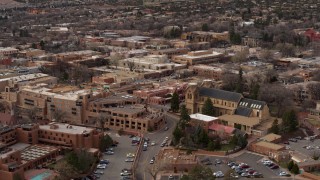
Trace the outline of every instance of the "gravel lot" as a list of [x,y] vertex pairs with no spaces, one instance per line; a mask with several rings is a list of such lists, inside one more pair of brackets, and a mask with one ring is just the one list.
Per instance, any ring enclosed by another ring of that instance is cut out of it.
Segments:
[[135,153],[136,151],[137,146],[132,146],[131,143],[131,139],[127,136],[120,136],[113,132],[112,131],[109,135],[115,140],[119,142],[118,146],[114,148],[114,155],[104,155],[103,159],[109,159],[110,162],[107,167],[104,171],[104,174],[99,178],[102,180],[115,180],[120,179],[121,175],[120,177],[121,170],[125,168],[130,169],[132,165],[133,164],[129,162],[125,162],[126,157],[127,153]]

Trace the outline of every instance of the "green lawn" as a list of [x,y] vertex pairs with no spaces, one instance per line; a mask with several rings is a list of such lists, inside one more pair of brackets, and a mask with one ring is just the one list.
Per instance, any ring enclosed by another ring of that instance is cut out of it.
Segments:
[[231,144],[227,144],[225,145],[221,145],[221,151],[225,151],[232,150],[235,148],[235,145]]

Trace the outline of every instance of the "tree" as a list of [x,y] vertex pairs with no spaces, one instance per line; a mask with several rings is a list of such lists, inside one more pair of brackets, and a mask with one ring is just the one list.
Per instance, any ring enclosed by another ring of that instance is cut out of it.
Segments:
[[77,151],[73,151],[66,155],[66,159],[68,163],[78,171],[78,172],[83,173],[87,172],[93,164],[95,160],[94,155],[90,153],[85,150],[81,150]]
[[212,101],[210,98],[207,98],[203,106],[201,112],[202,110],[202,114],[210,116],[214,116],[214,109]]
[[178,144],[180,141],[180,140],[183,136],[183,132],[178,125],[177,125],[174,130],[173,133],[173,142],[174,144]]
[[316,83],[309,83],[307,86],[308,91],[310,94],[313,100],[320,100],[320,83],[318,82],[314,82]]
[[298,126],[298,123],[296,114],[294,110],[290,110],[290,111],[285,112],[282,117],[282,127],[284,130],[285,131],[291,132],[296,130]]
[[38,119],[37,116],[38,109],[35,107],[31,109],[26,112],[27,114],[27,120],[32,123],[36,123]]
[[294,165],[294,162],[292,160],[288,163],[287,167],[289,171],[291,171]]
[[134,62],[129,60],[130,61],[127,61],[128,66],[130,71],[133,71],[135,68],[135,63]]
[[239,69],[238,80],[236,88],[236,92],[241,93],[243,92],[243,73],[242,68]]
[[45,44],[45,43],[42,39],[40,42],[40,46],[42,50],[44,50]]
[[182,127],[180,128],[184,130],[186,125],[190,120],[190,117],[188,113],[187,109],[185,105],[182,105],[180,109],[180,117],[179,126]]
[[183,175],[185,176],[181,179],[188,180],[213,180],[216,178],[213,175],[213,173],[211,169],[211,168],[199,165],[196,166],[190,171],[188,175]]
[[272,124],[271,128],[269,130],[270,133],[273,133],[278,134],[279,132],[279,128],[278,119],[275,119]]
[[293,96],[292,92],[284,87],[285,86],[275,85],[266,84],[262,86],[261,87],[259,93],[258,99],[266,102],[269,104],[271,104],[275,105],[276,109],[277,117],[281,117],[282,113],[286,110],[287,107],[290,107],[291,103],[292,96]]
[[299,168],[297,164],[294,164],[291,170],[291,172],[295,174],[299,174]]
[[291,44],[285,43],[280,43],[276,45],[276,47],[281,53],[283,57],[291,57],[295,55],[295,51],[296,51],[295,47]]
[[101,138],[100,140],[100,144],[99,148],[101,152],[103,152],[113,144],[113,141],[111,137],[110,136],[106,134],[106,135]]
[[52,120],[55,120],[57,122],[64,122],[64,117],[66,116],[66,112],[63,111],[59,109],[57,109],[53,112],[52,116]]
[[209,27],[207,23],[204,23],[202,26],[202,31],[209,31]]
[[73,166],[72,168],[72,164],[71,166],[67,161],[59,161],[55,166],[55,170],[59,173],[59,177],[56,179],[60,180],[71,179],[77,176],[78,174],[75,170]]
[[119,60],[123,59],[124,58],[121,54],[117,53],[111,56],[110,57],[110,64],[114,66],[115,66],[116,70],[119,64]]
[[235,62],[239,63],[240,64],[246,61],[249,53],[247,50],[243,50],[239,52],[238,52],[232,57],[232,61]]
[[179,99],[179,95],[175,92],[174,92],[171,99],[171,109],[173,112],[177,112],[179,109],[180,100]]

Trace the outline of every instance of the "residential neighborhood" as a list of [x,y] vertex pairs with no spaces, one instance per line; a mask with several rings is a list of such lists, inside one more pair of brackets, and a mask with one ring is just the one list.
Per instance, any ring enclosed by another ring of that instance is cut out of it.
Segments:
[[7,180],[172,180],[257,179],[280,179],[320,180],[320,1],[316,0],[111,0],[1,0],[0,5],[0,179]]

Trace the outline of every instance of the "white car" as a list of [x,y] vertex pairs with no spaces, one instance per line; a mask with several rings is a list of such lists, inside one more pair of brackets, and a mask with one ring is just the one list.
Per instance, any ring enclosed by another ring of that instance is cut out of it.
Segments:
[[156,144],[153,140],[151,143],[151,146],[157,145]]
[[126,161],[124,162],[134,162],[134,158],[128,158],[124,160]]
[[150,164],[154,164],[154,160],[152,158],[150,161]]
[[218,178],[219,177],[224,177],[224,173],[223,175],[222,171],[216,171],[218,172],[214,172],[213,175]]
[[288,176],[288,173],[283,171],[279,173],[279,176]]
[[130,176],[132,174],[129,172],[121,172],[120,175],[123,176]]
[[97,169],[104,169],[108,166],[104,165],[99,165],[101,164],[97,165]]

